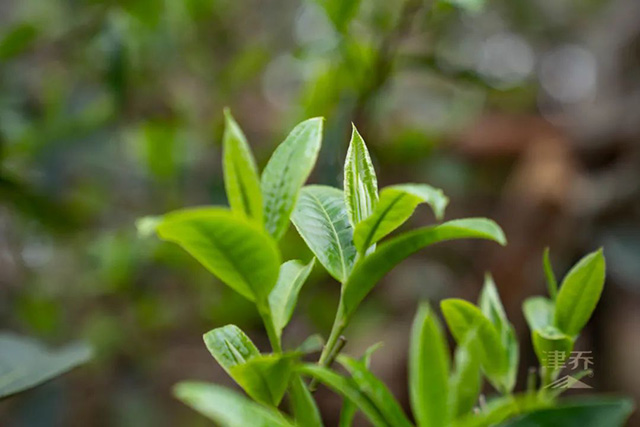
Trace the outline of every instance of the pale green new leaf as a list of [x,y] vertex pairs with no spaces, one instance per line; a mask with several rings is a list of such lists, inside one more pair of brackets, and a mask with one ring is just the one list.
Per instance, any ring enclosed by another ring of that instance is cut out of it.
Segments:
[[356,255],[356,251],[352,242],[353,230],[349,222],[342,192],[335,188],[326,186],[312,185],[303,188],[291,218],[293,223],[301,236],[318,260],[333,277],[342,282],[347,278],[352,268]]
[[503,344],[499,332],[491,321],[474,305],[464,300],[458,299],[446,299],[441,302],[441,309],[453,336],[459,344],[464,342],[467,334],[473,331],[477,334],[481,361],[484,370],[492,384],[501,392],[507,391],[508,387],[509,360],[507,350]]
[[412,326],[409,356],[409,386],[411,406],[418,425],[423,426],[446,426],[449,420],[448,400],[449,394],[449,375],[450,365],[448,347],[440,325],[437,319],[427,303],[422,303],[419,308]]
[[68,345],[54,350],[48,349],[39,342],[34,339],[10,333],[0,333],[0,399],[31,388],[57,377],[86,362],[91,358],[92,350],[88,345],[80,343]]
[[379,245],[376,251],[358,261],[343,288],[343,309],[346,316],[351,314],[381,278],[404,259],[423,248],[436,243],[451,240],[467,238],[492,240],[501,244],[506,244],[506,239],[500,227],[493,221],[481,218],[471,218],[450,221],[439,225],[422,228],[405,233]]
[[305,121],[296,126],[282,143],[277,148],[272,155],[262,174],[261,183],[264,219],[266,229],[275,239],[280,239],[287,230],[291,213],[295,205],[300,189],[304,184],[315,164],[321,144],[323,122],[323,118],[314,118]]
[[290,390],[290,397],[292,410],[295,421],[298,426],[319,427],[323,427],[323,425],[319,409],[312,395],[307,386],[299,374],[295,373],[291,381]]
[[350,222],[354,227],[362,221],[366,219],[370,216],[374,209],[378,200],[378,191],[377,178],[365,143],[354,125],[350,143],[347,153],[344,168],[344,197]]
[[271,292],[269,296],[269,305],[276,333],[281,337],[282,331],[291,319],[301,289],[309,275],[316,259],[312,259],[306,266],[299,261],[295,260],[287,261],[281,265],[278,280]]
[[372,402],[387,421],[389,425],[401,427],[410,427],[411,424],[404,413],[399,403],[383,382],[373,375],[367,368],[364,361],[359,361],[344,355],[338,355],[338,362],[351,374],[352,378],[357,385],[360,391],[364,393]]
[[259,351],[250,339],[244,333],[241,329],[234,325],[228,325],[211,330],[203,335],[203,339],[207,348],[218,363],[231,376],[231,367],[245,363],[249,360],[260,355]]
[[474,407],[477,404],[482,385],[481,365],[477,340],[477,335],[475,331],[471,331],[460,345],[456,349],[454,358],[455,362],[454,368],[449,381],[449,407],[451,415],[454,419],[470,412]]
[[360,390],[354,380],[338,374],[327,368],[313,364],[305,364],[298,368],[301,373],[315,378],[345,398],[351,400],[375,427],[389,427],[389,425],[383,416],[376,407],[374,403]]
[[549,374],[553,376],[554,372],[560,370],[568,360],[573,349],[574,343],[573,338],[563,333],[556,328],[549,326],[543,329],[537,329],[532,332],[532,341],[535,353],[541,366],[548,370]]
[[605,278],[605,260],[601,249],[582,258],[569,272],[564,279],[557,295],[554,322],[555,326],[568,335],[573,336],[579,334],[590,318],[599,300],[603,289]]
[[364,253],[368,248],[403,224],[413,213],[416,207],[421,203],[426,202],[433,208],[436,218],[441,219],[449,199],[439,190],[425,184],[402,184],[384,188],[380,194],[380,199],[373,212],[367,219],[356,225],[354,233],[354,242],[359,252]]
[[266,405],[278,406],[282,399],[291,379],[295,362],[299,355],[295,353],[286,354],[279,354],[259,355],[251,358],[244,363],[232,366],[229,370],[231,377],[255,400]]
[[538,296],[532,297],[525,300],[523,304],[523,312],[528,325],[531,330],[543,329],[553,324],[554,308],[554,303],[547,298]]
[[177,243],[226,284],[251,301],[265,302],[278,277],[280,264],[280,254],[276,242],[258,225],[244,218],[240,218],[227,209],[213,207],[188,209],[173,212],[164,216],[162,222],[156,225],[157,232],[162,239]]
[[262,224],[263,209],[259,175],[256,164],[244,134],[232,116],[229,110],[225,108],[225,129],[223,139],[223,170],[225,187],[229,203],[233,211],[253,219]]
[[224,427],[245,427],[249,426],[262,427],[296,427],[285,416],[274,408],[268,408],[251,401],[232,390],[213,384],[198,382],[182,382],[174,386],[174,396],[197,411]]

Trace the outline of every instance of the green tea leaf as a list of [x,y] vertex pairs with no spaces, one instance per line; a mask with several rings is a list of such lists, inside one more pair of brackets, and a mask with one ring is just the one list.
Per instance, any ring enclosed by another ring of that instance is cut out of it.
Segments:
[[313,353],[321,351],[325,343],[325,342],[321,335],[317,334],[313,334],[305,339],[301,344],[297,347],[296,352],[303,354]]
[[215,422],[226,427],[244,427],[248,426],[265,427],[294,427],[294,424],[274,408],[268,408],[253,402],[240,395],[234,391],[217,385],[199,382],[182,382],[174,386],[174,394],[178,399]]
[[291,319],[298,297],[300,291],[311,271],[315,262],[315,258],[305,265],[296,260],[287,261],[281,265],[278,280],[269,296],[269,304],[275,328],[278,335],[280,337],[284,328]]
[[454,419],[470,412],[474,407],[477,404],[482,385],[481,366],[476,332],[472,331],[466,335],[465,339],[457,348],[455,352],[455,363],[454,370],[449,381],[449,409]]
[[574,342],[572,337],[568,336],[552,326],[549,326],[543,329],[537,329],[532,332],[532,339],[534,350],[541,366],[546,369],[551,378],[555,377],[555,372],[561,370],[573,350]]
[[509,363],[507,351],[503,344],[498,330],[482,312],[479,308],[468,302],[460,299],[446,299],[441,302],[441,309],[453,336],[459,344],[464,342],[467,334],[475,330],[477,334],[482,366],[492,384],[501,392],[506,391],[508,379]]
[[245,363],[252,358],[260,355],[259,351],[250,339],[244,333],[241,329],[234,325],[226,325],[226,326],[214,329],[203,335],[203,339],[207,348],[218,363],[231,376],[231,367]]
[[293,371],[295,361],[299,356],[293,353],[285,354],[274,354],[254,356],[244,363],[232,366],[229,370],[231,377],[256,401],[267,405],[278,406],[280,403],[288,387]]
[[295,206],[299,191],[307,179],[316,161],[321,143],[323,122],[323,118],[314,118],[305,121],[296,126],[287,137],[277,148],[271,157],[262,174],[261,186],[263,199],[263,207],[265,226],[269,233],[275,238],[279,240],[288,228],[289,218]]
[[554,323],[563,332],[571,336],[579,334],[590,318],[598,302],[603,289],[605,278],[605,260],[601,249],[586,256],[575,265],[564,278],[557,296]]
[[514,328],[508,320],[494,281],[491,275],[487,272],[479,301],[479,306],[484,315],[494,324],[500,335],[501,341],[507,352],[509,368],[505,384],[506,389],[510,392],[515,385],[518,367],[519,357],[519,348]]
[[631,399],[621,398],[584,398],[572,402],[568,401],[557,407],[541,409],[522,415],[503,424],[502,427],[527,427],[550,426],[575,427],[622,427],[634,409],[634,404]]
[[323,425],[320,412],[312,395],[307,386],[299,375],[295,374],[291,382],[290,393],[291,406],[295,421],[298,426],[323,427]]
[[[348,399],[344,399],[342,408],[340,414],[339,423],[339,427],[351,427],[356,413],[358,409],[352,401]],[[369,368],[371,358],[373,354],[381,345],[381,343],[377,343],[367,348],[360,360],[363,362],[366,368]]]
[[407,257],[423,248],[436,243],[445,241],[465,238],[484,239],[492,240],[504,245],[506,241],[504,234],[498,225],[491,220],[480,218],[471,218],[450,221],[439,225],[422,228],[405,233],[379,245],[376,251],[358,261],[343,288],[343,308],[345,316],[350,316],[378,281],[394,267]]
[[552,268],[549,256],[549,249],[548,247],[544,249],[543,258],[543,266],[548,287],[549,294],[551,299],[555,300],[557,296],[558,287],[556,278]]
[[58,349],[52,350],[46,348],[36,340],[11,333],[3,332],[0,336],[0,399],[22,391],[27,390],[61,375],[86,362],[91,358],[92,350],[88,345],[80,343],[68,345]]
[[195,208],[172,212],[166,215],[156,227],[158,234],[162,239],[179,244],[210,271],[233,289],[251,301],[265,302],[278,277],[280,262],[279,250],[274,240],[259,226],[243,218],[239,218],[230,211],[222,208]]
[[448,347],[440,325],[428,304],[424,303],[420,305],[412,326],[409,356],[409,387],[411,404],[417,423],[422,426],[446,426],[449,420],[449,413],[447,403],[449,395],[448,387],[450,366]]
[[344,168],[344,197],[350,222],[353,227],[370,216],[374,209],[378,200],[378,191],[377,178],[365,143],[354,125],[350,143],[347,153]]
[[384,188],[381,192],[380,199],[373,212],[368,218],[355,226],[354,242],[359,252],[364,253],[368,248],[403,224],[413,213],[416,207],[421,203],[426,202],[432,207],[438,220],[443,216],[448,200],[441,191],[425,184],[403,184]]
[[232,116],[229,110],[225,108],[225,129],[223,139],[223,169],[225,186],[228,200],[233,211],[253,219],[262,224],[263,209],[259,175],[253,156],[242,131]]
[[326,186],[312,185],[303,188],[291,219],[299,233],[318,260],[333,277],[342,282],[347,278],[352,268],[356,255],[356,251],[352,241],[353,231],[349,222],[342,192],[338,189]]
[[357,14],[361,0],[317,0],[318,3],[323,6],[329,18],[332,22],[339,33],[346,33],[348,28],[349,24]]
[[357,385],[354,380],[338,374],[327,368],[313,364],[304,364],[298,369],[302,374],[314,377],[345,398],[351,400],[375,427],[388,427],[389,425],[383,416],[369,398],[364,393],[359,390]]
[[374,376],[367,368],[364,361],[359,361],[344,355],[338,355],[338,362],[351,374],[352,378],[360,390],[370,399],[390,425],[397,426],[405,426],[410,427],[411,425],[398,402],[383,382]]
[[525,300],[523,304],[523,313],[531,331],[547,328],[545,327],[552,325],[554,313],[554,303],[547,298],[538,296],[536,297],[531,297]]

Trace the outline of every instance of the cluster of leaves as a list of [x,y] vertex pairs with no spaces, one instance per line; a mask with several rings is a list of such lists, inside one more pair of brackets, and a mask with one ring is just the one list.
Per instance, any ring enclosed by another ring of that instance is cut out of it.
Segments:
[[[442,241],[467,238],[492,240],[503,245],[507,243],[501,228],[491,220],[482,218],[458,219],[412,230],[380,242],[405,222],[422,202],[430,206],[439,222],[449,201],[440,190],[424,184],[402,184],[378,189],[377,179],[365,142],[354,127],[344,169],[344,190],[320,185],[304,185],[314,165],[322,140],[322,119],[316,118],[299,123],[274,153],[260,176],[243,132],[227,110],[224,140],[224,178],[230,207],[207,207],[182,210],[140,222],[141,229],[154,229],[161,238],[179,244],[222,281],[256,305],[270,339],[272,353],[261,353],[244,333],[232,324],[205,333],[205,344],[218,363],[254,401],[214,384],[186,382],[176,385],[175,393],[181,400],[222,425],[322,426],[322,420],[310,390],[318,380],[345,397],[340,426],[350,426],[357,409],[375,426],[409,426],[413,424],[387,388],[367,367],[374,347],[359,360],[341,354],[341,336],[358,306],[381,278],[405,258],[423,248]],[[477,306],[461,299],[444,299],[441,307],[445,320],[458,345],[452,369],[446,341],[437,317],[425,302],[420,306],[413,326],[409,356],[409,387],[415,422],[420,426],[488,426],[525,414],[515,425],[529,425],[535,417],[583,418],[586,411],[607,412],[610,426],[624,421],[632,406],[625,400],[556,405],[557,394],[544,388],[559,374],[542,368],[540,389],[536,390],[535,378],[524,395],[513,395],[519,359],[517,336],[507,318],[492,277],[488,275]],[[525,314],[531,326],[535,349],[542,361],[546,351],[558,349],[571,352],[576,337],[593,312],[604,283],[604,259],[601,251],[588,255],[570,271],[558,292],[552,273],[548,273],[552,299],[534,298],[525,302]],[[282,351],[281,334],[291,318],[300,292],[316,260],[341,284],[340,300],[333,327],[317,364],[302,363],[301,357],[322,347],[322,340],[314,335],[293,351]],[[316,258],[307,263],[292,259],[283,263],[277,243],[291,221]],[[501,395],[477,408],[484,377]],[[330,369],[336,359],[349,373],[348,377]],[[291,417],[278,408],[288,393]],[[309,387],[303,379],[304,375],[313,379]],[[546,270],[551,271],[547,257]]]

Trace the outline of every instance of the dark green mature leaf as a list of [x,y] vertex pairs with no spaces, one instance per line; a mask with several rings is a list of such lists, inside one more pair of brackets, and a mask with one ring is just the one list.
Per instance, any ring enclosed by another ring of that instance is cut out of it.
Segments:
[[369,217],[373,211],[378,201],[378,191],[377,178],[365,143],[354,125],[350,143],[347,153],[344,168],[344,194],[345,202],[350,222],[353,227]]
[[564,279],[557,296],[554,323],[559,329],[568,335],[577,335],[587,323],[593,312],[599,300],[603,289],[605,278],[605,260],[601,249],[582,258],[569,272]]
[[514,328],[508,320],[494,281],[491,275],[487,272],[479,301],[479,306],[484,315],[495,325],[500,335],[501,341],[507,352],[509,368],[505,384],[506,389],[510,392],[515,385],[518,367],[519,357],[519,348]]
[[590,398],[567,402],[558,407],[541,409],[518,417],[500,425],[504,427],[528,427],[551,426],[574,427],[622,427],[634,409],[634,404],[631,399],[617,398]]
[[448,200],[442,191],[425,184],[402,184],[384,188],[381,192],[380,199],[373,212],[367,219],[356,226],[354,234],[354,242],[359,252],[363,253],[372,245],[402,225],[413,213],[416,207],[421,203],[426,202],[432,207],[438,220],[443,217]]
[[477,403],[482,384],[481,367],[476,333],[473,331],[468,333],[462,344],[458,346],[455,352],[455,363],[454,370],[449,381],[449,409],[453,418],[457,418],[471,411]]
[[247,220],[236,216],[229,210],[221,208],[196,208],[172,212],[164,216],[163,220],[156,227],[159,237],[177,243],[204,265],[211,272],[232,288],[251,301],[265,302],[278,277],[280,262],[280,253],[275,241],[258,225]]
[[311,271],[315,262],[315,257],[306,265],[296,260],[287,261],[281,265],[278,280],[269,296],[269,304],[276,332],[280,338],[284,328],[291,319],[298,297],[300,291]]
[[326,186],[312,185],[303,188],[291,219],[299,233],[319,261],[336,280],[343,282],[348,276],[352,268],[356,255],[356,251],[352,242],[353,230],[349,222],[342,192],[335,188]]
[[298,369],[302,374],[314,377],[347,399],[351,400],[358,408],[369,420],[375,427],[388,427],[389,425],[383,416],[367,396],[359,390],[357,385],[353,379],[347,378],[340,375],[327,368],[313,364],[305,364]]
[[477,334],[482,366],[492,384],[500,391],[506,391],[508,384],[509,363],[507,350],[503,344],[498,330],[482,312],[479,308],[464,300],[458,299],[446,299],[441,302],[441,309],[453,336],[459,344],[464,342],[467,334],[473,331]]
[[280,239],[287,230],[291,213],[296,203],[299,191],[307,179],[316,161],[321,146],[323,122],[323,118],[313,118],[298,124],[277,148],[271,157],[262,174],[261,186],[263,199],[265,227],[274,238]]
[[323,425],[320,412],[312,395],[304,381],[298,374],[295,374],[291,381],[290,392],[290,397],[292,410],[296,424],[299,426],[318,427],[322,427]]
[[207,348],[215,359],[226,372],[231,375],[230,369],[234,366],[245,363],[250,359],[260,355],[259,351],[250,339],[244,333],[241,329],[234,325],[226,325],[226,326],[214,329],[203,335],[204,342]]
[[224,179],[227,196],[232,210],[255,220],[262,225],[263,214],[262,197],[258,172],[253,156],[242,131],[232,116],[229,110],[225,108],[225,130],[223,138],[223,165]]
[[551,263],[549,256],[549,249],[548,247],[544,249],[543,258],[543,266],[548,287],[549,295],[552,300],[555,300],[557,296],[558,287],[556,278],[552,268]]
[[232,390],[212,384],[199,382],[182,382],[174,386],[174,395],[180,400],[197,411],[224,427],[244,427],[248,426],[263,427],[294,427],[294,424],[276,409],[262,406],[249,400]]
[[422,303],[419,308],[412,327],[409,357],[409,389],[412,409],[417,422],[421,426],[446,426],[449,420],[448,400],[449,396],[449,374],[450,364],[447,344],[438,321],[428,304]]
[[351,374],[352,378],[357,385],[360,391],[364,393],[372,402],[390,425],[397,426],[411,426],[399,403],[383,382],[374,376],[367,368],[364,361],[359,361],[344,355],[338,355],[338,362]]
[[229,370],[231,376],[254,400],[267,405],[278,406],[280,403],[288,386],[293,372],[294,364],[299,356],[295,353],[285,354],[280,353],[278,354],[261,355],[255,356],[243,363],[232,366]]
[[49,350],[40,343],[30,338],[11,333],[3,332],[0,336],[0,399],[31,388],[57,377],[86,362],[91,358],[92,350],[88,345],[80,343],[68,345],[59,349]]
[[504,245],[506,241],[504,234],[498,225],[491,220],[480,218],[471,218],[450,221],[439,225],[421,228],[398,236],[380,245],[374,252],[358,261],[343,288],[343,305],[344,315],[350,316],[373,287],[385,274],[407,257],[423,248],[436,243],[445,241],[465,238],[484,239],[492,240]]
[[554,313],[554,303],[546,297],[531,297],[525,300],[523,304],[523,310],[525,318],[531,330],[537,330],[546,328],[548,326],[552,325]]

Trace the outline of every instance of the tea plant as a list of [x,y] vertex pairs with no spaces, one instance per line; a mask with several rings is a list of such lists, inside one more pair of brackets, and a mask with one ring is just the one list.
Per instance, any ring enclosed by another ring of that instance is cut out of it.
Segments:
[[[204,334],[205,347],[252,400],[212,383],[184,382],[177,385],[174,393],[182,401],[224,426],[323,426],[322,421],[311,392],[318,380],[345,397],[340,426],[350,426],[357,409],[375,426],[409,426],[413,424],[384,384],[368,370],[373,347],[359,360],[340,354],[345,341],[342,336],[356,309],[381,278],[402,260],[423,248],[442,241],[467,238],[491,240],[503,245],[507,242],[499,226],[487,218],[469,218],[441,222],[382,240],[404,223],[421,203],[429,205],[440,222],[449,201],[442,191],[425,184],[400,184],[378,189],[376,174],[364,141],[354,126],[345,164],[343,190],[321,185],[304,185],[316,161],[322,138],[322,118],[309,119],[296,126],[274,153],[260,176],[243,132],[227,110],[223,144],[223,161],[225,185],[230,207],[189,208],[139,222],[140,229],[156,231],[160,238],[179,244],[222,281],[253,303],[262,318],[273,352],[263,354],[239,328],[229,324]],[[452,369],[446,341],[434,312],[424,302],[420,307],[413,325],[409,355],[409,387],[415,422],[420,426],[480,426],[496,424],[525,413],[524,418],[514,418],[509,425],[538,425],[536,420],[582,420],[582,424],[605,416],[610,426],[622,423],[632,407],[626,399],[556,404],[558,392],[547,388],[559,375],[559,369],[542,368],[539,389],[531,375],[526,393],[513,394],[519,362],[518,344],[491,277],[487,276],[478,306],[457,298],[442,301],[442,313],[458,345]],[[545,263],[552,298],[535,297],[526,301],[523,309],[531,328],[534,347],[544,367],[545,355],[551,350],[564,357],[572,351],[575,339],[593,312],[604,283],[604,260],[601,250],[586,257],[569,272],[558,291],[547,257]],[[340,300],[332,329],[324,347],[318,336],[311,336],[296,349],[283,351],[281,336],[292,316],[299,293],[317,260],[341,285]],[[278,243],[291,221],[316,258],[305,264],[297,260],[282,261]],[[483,377],[499,392],[499,396],[486,402],[480,395]],[[301,357],[323,347],[317,364],[302,363]],[[335,359],[350,373],[347,377],[330,369]],[[289,396],[290,415],[278,409],[285,395]],[[312,383],[307,385],[302,376],[312,377]]]

